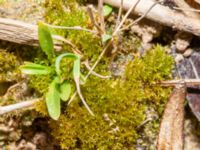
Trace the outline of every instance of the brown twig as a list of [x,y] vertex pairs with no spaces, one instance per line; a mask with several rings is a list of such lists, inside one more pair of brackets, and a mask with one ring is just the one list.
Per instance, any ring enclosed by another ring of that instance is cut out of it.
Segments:
[[157,84],[160,84],[162,86],[176,86],[178,84],[183,83],[187,86],[189,86],[200,85],[200,79],[181,79],[179,80],[175,80],[163,81]]
[[97,29],[100,35],[104,34],[102,33],[104,32],[101,28],[97,23],[94,18],[93,11],[92,10],[92,6],[90,5],[87,7],[87,11],[89,16],[92,23]]
[[100,17],[100,22],[101,28],[104,34],[105,32],[105,25],[103,11],[103,0],[98,0],[98,13]]
[[119,9],[117,18],[116,25],[115,29],[116,29],[120,22],[123,8],[123,0],[121,0],[120,7]]

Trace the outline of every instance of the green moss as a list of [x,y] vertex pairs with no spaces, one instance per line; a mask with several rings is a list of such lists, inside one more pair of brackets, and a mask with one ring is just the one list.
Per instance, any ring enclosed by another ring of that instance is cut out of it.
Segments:
[[[76,3],[75,0],[66,0],[68,1],[60,0],[47,0],[45,4],[46,10],[45,17],[47,22],[56,25],[71,27],[75,26],[79,26],[83,28],[91,29],[92,31],[93,27],[92,25],[91,27],[91,23],[89,18],[85,10]],[[98,56],[101,51],[101,39],[95,35],[85,31],[69,30],[64,30],[52,29],[52,32],[63,36],[73,43],[83,54],[85,58],[90,60],[92,62],[97,59]],[[64,46],[64,50],[69,51],[71,51],[69,46]]]
[[15,55],[4,50],[0,50],[0,82],[7,81],[15,81],[20,78],[20,73],[18,69],[16,68],[18,68],[20,64]]
[[38,112],[40,116],[45,117],[49,116],[48,115],[48,111],[46,105],[45,100],[41,100],[39,101],[35,104],[35,108],[36,112]]
[[38,76],[34,75],[31,75],[30,78],[29,82],[29,86],[34,89],[35,89],[35,90],[38,94],[42,94],[42,95],[46,93],[47,93],[48,89],[49,83],[51,83],[52,79],[52,76],[50,75],[36,75]]
[[63,149],[125,149],[123,148],[134,149],[133,146],[138,138],[142,135],[136,128],[145,120],[147,109],[153,107],[157,110],[163,105],[168,97],[169,89],[165,89],[155,84],[161,80],[169,79],[173,63],[172,58],[166,55],[164,50],[161,46],[157,46],[147,52],[143,58],[136,58],[127,64],[125,73],[122,77],[117,79],[103,80],[96,77],[90,77],[85,85],[83,85],[82,90],[84,96],[87,102],[95,114],[95,117],[90,116],[86,109],[82,104],[78,98],[68,107],[63,107],[64,114],[60,118],[58,121],[50,121],[53,136],[57,139]]

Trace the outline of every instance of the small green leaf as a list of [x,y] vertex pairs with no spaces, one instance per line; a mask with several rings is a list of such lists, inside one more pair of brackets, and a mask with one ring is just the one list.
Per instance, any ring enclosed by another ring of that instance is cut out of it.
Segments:
[[38,25],[38,37],[40,45],[43,51],[48,57],[50,60],[54,55],[54,49],[53,40],[50,32],[48,27],[46,26],[41,22],[39,22]]
[[69,82],[68,81],[64,81],[60,86],[60,97],[63,101],[67,101],[69,99],[71,92],[71,86]]
[[50,74],[52,70],[51,69],[50,67],[37,64],[28,62],[25,62],[25,64],[21,66],[20,67],[21,72],[25,74],[36,74],[34,75],[39,74]]
[[113,37],[111,35],[107,34],[103,34],[102,39],[103,44],[104,43],[111,39]]
[[47,91],[46,98],[46,103],[48,111],[49,114],[52,119],[57,120],[59,118],[61,109],[60,104],[60,100],[59,85],[57,80],[59,79],[56,77],[49,86],[48,93]]
[[113,9],[112,7],[108,5],[104,5],[103,8],[103,13],[104,17],[105,17],[111,14],[111,13]]

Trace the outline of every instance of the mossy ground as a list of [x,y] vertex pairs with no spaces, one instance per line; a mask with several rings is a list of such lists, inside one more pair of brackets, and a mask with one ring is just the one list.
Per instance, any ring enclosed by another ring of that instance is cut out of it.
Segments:
[[[65,103],[62,103],[62,114],[57,122],[49,119],[49,123],[53,137],[57,140],[62,149],[98,149],[102,150],[113,149],[134,149],[134,146],[139,138],[143,138],[144,133],[137,128],[147,119],[147,112],[150,108],[155,110],[158,115],[162,113],[164,104],[168,97],[170,90],[162,87],[157,84],[159,81],[169,79],[171,78],[171,71],[173,64],[173,59],[166,54],[164,47],[158,45],[149,50],[142,56],[139,55],[137,49],[139,44],[138,39],[134,36],[123,36],[126,33],[122,33],[122,41],[126,41],[126,46],[120,48],[124,50],[120,53],[127,52],[123,55],[130,55],[132,59],[128,61],[124,64],[125,70],[120,76],[107,79],[102,79],[91,75],[85,84],[81,86],[82,93],[88,104],[95,114],[95,117],[91,117],[77,96],[69,106]],[[55,25],[70,26],[79,26],[90,29],[94,29],[84,8],[79,5],[73,0],[49,0],[45,2],[46,12],[45,17],[47,22]],[[83,54],[83,60],[88,60],[91,66],[99,56],[102,50],[103,45],[100,38],[88,32],[83,31],[65,30],[61,30],[51,29],[52,33],[62,35],[73,43]],[[36,95],[44,96],[48,88],[48,84],[52,81],[52,76],[31,76],[29,80],[29,86],[34,89]],[[111,58],[105,56],[95,69],[96,72],[104,75],[113,74],[110,70]],[[36,53],[36,58],[29,60],[42,64],[49,64],[42,52]],[[47,117],[47,114],[44,101],[42,101],[36,105],[36,110],[40,113],[42,117]],[[154,120],[150,126],[149,131],[153,125],[153,130],[158,131],[159,120]],[[66,63],[71,63],[64,60],[62,69],[70,79],[70,69],[65,69]],[[71,52],[71,48],[68,46],[64,46],[62,52]],[[84,75],[89,71],[85,68],[83,66],[81,71]]]
[[[158,46],[145,54],[144,58],[136,58],[128,63],[126,66],[126,71],[122,77],[115,79],[104,80],[96,77],[90,77],[86,83],[82,88],[83,94],[90,107],[95,112],[95,117],[90,116],[78,98],[69,106],[63,106],[63,114],[58,121],[50,121],[50,125],[52,129],[52,133],[59,142],[63,149],[121,149],[125,148],[130,149],[134,149],[133,146],[141,135],[141,133],[137,129],[146,118],[146,113],[148,108],[154,108],[159,111],[157,113],[161,114],[163,108],[162,106],[165,102],[170,91],[169,89],[165,89],[155,84],[157,82],[161,80],[170,78],[170,72],[173,62],[171,58],[165,54],[164,49]],[[156,62],[152,61],[156,59]]]

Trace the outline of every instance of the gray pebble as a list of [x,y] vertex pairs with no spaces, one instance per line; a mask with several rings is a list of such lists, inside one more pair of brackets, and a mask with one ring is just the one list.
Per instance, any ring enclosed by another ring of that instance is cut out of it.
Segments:
[[177,54],[175,58],[175,60],[176,64],[177,64],[183,60],[184,58],[182,54]]
[[185,57],[187,57],[191,56],[192,52],[193,54],[193,49],[189,48],[183,53],[184,58]]

